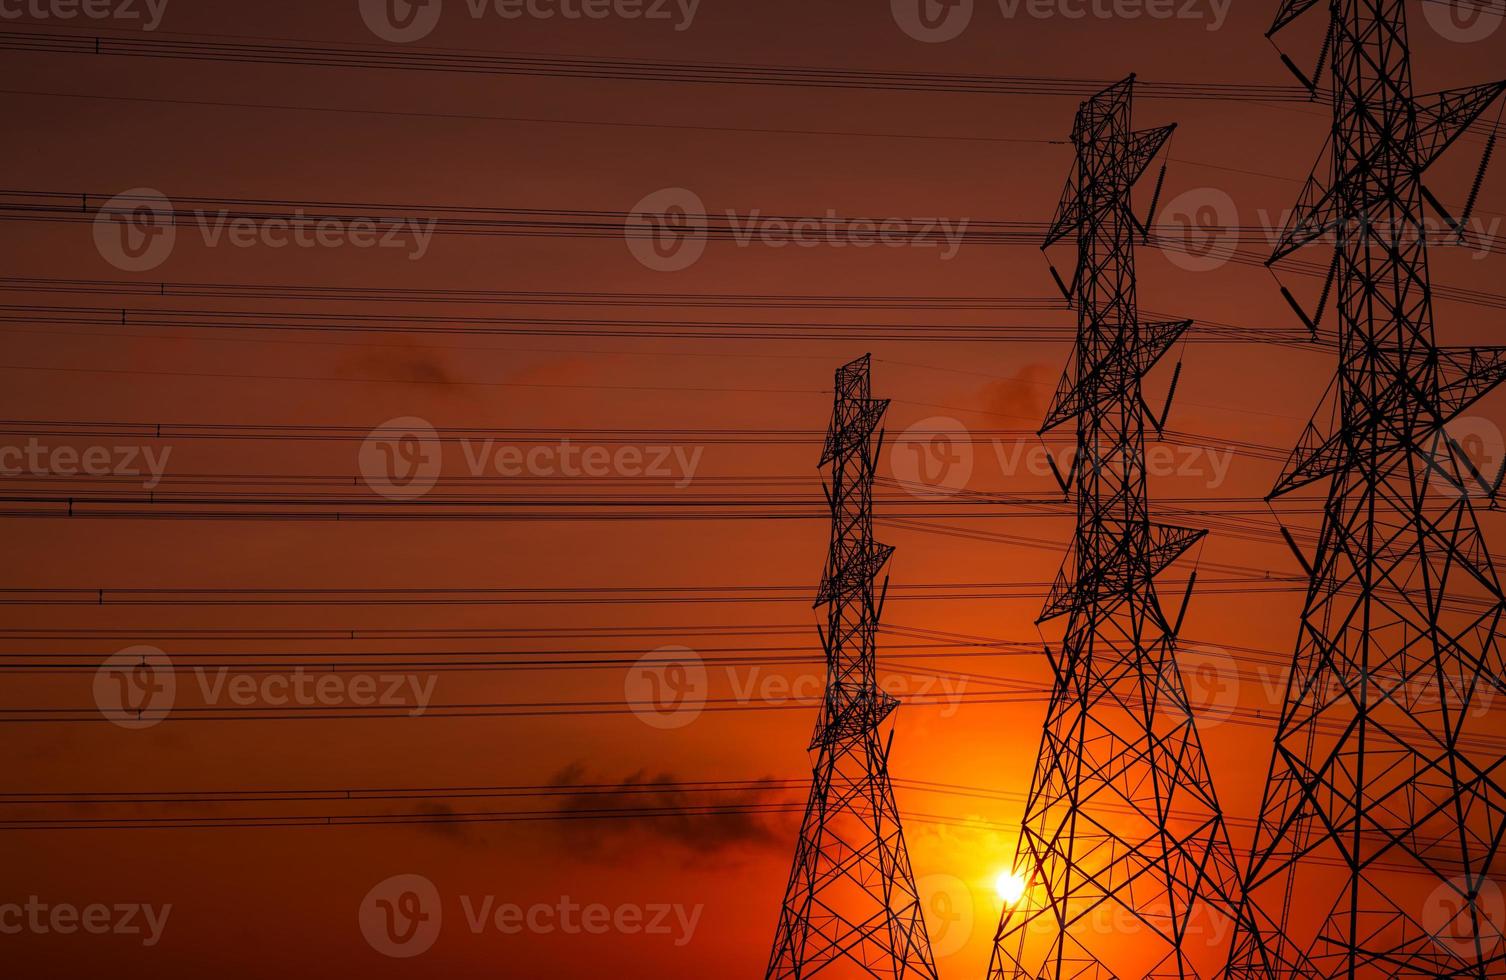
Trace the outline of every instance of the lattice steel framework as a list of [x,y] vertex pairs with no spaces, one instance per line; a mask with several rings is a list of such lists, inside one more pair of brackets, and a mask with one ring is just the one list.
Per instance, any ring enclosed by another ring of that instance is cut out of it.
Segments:
[[936,969],[888,771],[892,733],[884,734],[885,723],[899,701],[880,689],[876,670],[876,637],[883,599],[874,584],[894,549],[873,540],[872,489],[883,436],[879,426],[890,402],[871,397],[868,355],[837,370],[834,411],[820,464],[832,466],[826,493],[832,516],[830,551],[816,606],[827,606],[827,626],[822,632],[829,678],[810,750],[816,754],[812,786],[767,972],[768,978],[802,978],[822,975],[937,980]]
[[1190,321],[1141,324],[1137,313],[1134,250],[1143,229],[1132,211],[1132,190],[1174,129],[1131,130],[1133,76],[1082,104],[1072,135],[1078,158],[1045,245],[1075,236],[1079,258],[1069,293],[1079,317],[1075,353],[1053,400],[1043,432],[1076,421],[1078,456],[1064,485],[1075,497],[1078,529],[1040,621],[1067,616],[1064,639],[1051,659],[1055,680],[1017,855],[1016,872],[1028,881],[1027,896],[1001,919],[990,970],[990,978],[1210,977],[1223,966],[1237,894],[1237,869],[1174,652],[1180,616],[1171,621],[1157,596],[1154,579],[1203,537],[1203,531],[1155,522],[1149,515],[1145,467],[1145,425],[1151,414],[1142,395],[1142,379],[1188,329]]
[[[1291,674],[1251,855],[1229,974],[1238,977],[1506,977],[1506,945],[1501,942],[1501,842],[1506,830],[1506,760],[1481,708],[1503,688],[1499,630],[1504,600],[1472,508],[1471,491],[1487,483],[1443,428],[1506,376],[1506,351],[1500,348],[1445,348],[1435,343],[1424,206],[1437,201],[1423,185],[1423,174],[1506,87],[1499,83],[1414,98],[1403,0],[1331,0],[1324,53],[1332,52],[1333,134],[1270,261],[1320,241],[1336,248],[1329,290],[1337,285],[1338,376],[1276,484],[1272,497],[1324,480],[1330,484]],[[1285,0],[1271,34],[1318,5],[1316,0]]]

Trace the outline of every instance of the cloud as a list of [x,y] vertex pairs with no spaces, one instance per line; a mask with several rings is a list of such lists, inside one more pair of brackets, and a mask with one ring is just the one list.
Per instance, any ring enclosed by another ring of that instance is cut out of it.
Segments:
[[1061,367],[1038,362],[1024,365],[1008,380],[995,381],[986,386],[983,393],[984,406],[988,411],[1015,417],[1022,420],[1043,420],[1061,373]]
[[460,843],[472,844],[481,842],[481,837],[476,832],[477,826],[471,822],[457,819],[462,813],[447,803],[425,801],[418,804],[416,812],[430,819],[414,823],[422,832]]
[[591,860],[619,861],[636,846],[655,852],[666,843],[680,848],[699,862],[709,857],[728,857],[750,850],[792,847],[796,815],[785,812],[759,812],[748,809],[792,802],[803,803],[804,791],[794,792],[767,779],[735,788],[709,788],[705,784],[683,783],[672,774],[651,775],[643,769],[615,783],[587,782],[585,765],[576,763],[557,773],[550,786],[573,791],[559,802],[558,830],[575,856]]
[[348,358],[342,366],[342,373],[356,378],[396,380],[447,390],[453,386],[455,379],[443,362],[434,352],[417,348],[400,350],[378,349]]

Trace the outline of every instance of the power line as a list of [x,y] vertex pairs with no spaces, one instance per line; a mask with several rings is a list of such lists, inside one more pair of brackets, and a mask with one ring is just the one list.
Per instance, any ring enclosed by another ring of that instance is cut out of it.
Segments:
[[[1433,197],[1423,175],[1506,90],[1506,81],[1415,97],[1405,3],[1337,3],[1321,9],[1334,114],[1329,141],[1270,260],[1276,263],[1306,245],[1325,242],[1333,249],[1321,300],[1305,321],[1317,325],[1332,294],[1342,341],[1334,380],[1277,481],[1272,496],[1317,483],[1328,487],[1328,503],[1316,553],[1301,559],[1310,576],[1290,685],[1282,708],[1224,977],[1269,980],[1310,976],[1488,976],[1506,966],[1492,902],[1479,885],[1496,871],[1503,853],[1498,821],[1506,795],[1497,777],[1502,755],[1479,746],[1478,708],[1501,692],[1499,635],[1506,604],[1469,495],[1472,478],[1493,500],[1495,489],[1479,476],[1445,426],[1506,379],[1506,347],[1438,347],[1426,240],[1386,231],[1421,226]],[[1415,891],[1403,891],[1375,865],[1380,858],[1425,877]],[[1282,0],[1271,36],[1318,6],[1310,0]],[[1316,876],[1306,870],[1316,860],[1340,871]],[[1443,896],[1440,917],[1421,898]],[[1428,513],[1430,499],[1446,506],[1443,514]],[[1453,601],[1469,592],[1468,610]]]
[[[303,40],[249,42],[221,35],[140,34],[24,29],[11,26],[0,32],[0,50],[61,54],[209,61],[224,64],[275,64],[319,67],[516,75],[534,77],[811,88],[973,94],[1083,97],[1103,87],[1102,81],[1034,76],[1001,76],[760,65],[714,64],[605,58],[551,57],[414,47],[404,48],[324,44]],[[1231,101],[1310,102],[1311,93],[1294,85],[1169,82],[1143,82],[1148,98]]]
[[[629,240],[654,240],[662,234],[660,212],[567,208],[508,208],[408,203],[355,202],[169,195],[170,207],[159,197],[140,194],[0,188],[0,221],[93,223],[100,219],[143,220],[152,228],[228,227],[231,221],[276,221],[290,228],[313,227],[322,222],[366,222],[377,228],[395,228],[407,235],[497,236]],[[694,225],[676,225],[676,236],[711,242],[759,243],[762,229],[777,221],[787,228],[804,227],[814,236],[840,234],[841,228],[859,225],[876,229],[888,222],[887,241],[904,244],[1035,245],[1048,228],[1047,222],[973,217],[920,216],[880,218],[867,215],[797,214],[756,208],[745,211],[709,208],[693,215]],[[1167,251],[1201,252],[1204,238],[1214,238],[1225,248],[1242,245],[1270,246],[1274,231],[1262,225],[1208,225],[1194,233],[1183,227],[1147,230],[1147,242]],[[1452,228],[1429,228],[1420,222],[1411,231],[1442,244],[1457,244],[1457,234]],[[1494,242],[1472,244],[1475,251],[1497,252]],[[1265,263],[1252,251],[1243,260]]]
[[[1070,339],[1069,327],[1054,325],[1006,324],[910,324],[761,321],[618,320],[525,316],[418,316],[397,314],[215,311],[0,305],[0,322],[227,331],[309,332],[402,335],[440,335],[453,338],[487,336],[612,337],[651,340],[674,339],[815,341],[1030,342],[1052,342]],[[1209,327],[1193,334],[1188,340],[1205,343],[1258,342],[1263,340],[1298,341],[1298,334],[1289,328]]]

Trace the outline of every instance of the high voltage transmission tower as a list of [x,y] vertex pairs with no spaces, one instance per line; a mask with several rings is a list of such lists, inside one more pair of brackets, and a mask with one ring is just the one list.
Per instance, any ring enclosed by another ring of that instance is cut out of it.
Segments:
[[1237,899],[1237,869],[1174,652],[1181,614],[1169,618],[1157,596],[1154,579],[1204,536],[1202,531],[1152,521],[1148,511],[1144,428],[1163,424],[1143,399],[1142,378],[1186,332],[1191,321],[1140,323],[1137,312],[1134,249],[1145,228],[1132,212],[1132,190],[1175,129],[1131,130],[1133,76],[1082,104],[1072,134],[1078,158],[1044,246],[1075,236],[1079,260],[1068,293],[1079,318],[1074,357],[1052,402],[1042,433],[1075,421],[1078,455],[1062,486],[1076,497],[1077,526],[1074,541],[1039,621],[1067,616],[1064,637],[1051,659],[1055,681],[1014,868],[1027,884],[1023,899],[1005,910],[995,939],[990,978],[1211,977],[1227,960],[1225,942]]
[[[1506,977],[1506,945],[1503,941],[1502,838],[1506,831],[1506,758],[1478,747],[1491,722],[1482,709],[1504,690],[1498,631],[1504,599],[1473,510],[1471,492],[1493,490],[1444,427],[1506,377],[1506,348],[1440,347],[1435,342],[1424,207],[1443,210],[1421,177],[1506,88],[1498,83],[1414,98],[1403,0],[1333,0],[1320,63],[1330,54],[1334,124],[1325,156],[1310,179],[1270,261],[1320,240],[1336,245],[1332,271],[1310,324],[1315,330],[1331,292],[1337,288],[1338,375],[1278,480],[1273,497],[1322,480],[1330,483],[1310,584],[1253,848],[1229,971],[1231,977]],[[1271,35],[1316,5],[1316,0],[1285,0]]]
[[828,671],[827,685],[810,750],[816,754],[812,786],[767,972],[768,978],[805,978],[817,975],[936,980],[937,974],[888,771],[892,731],[885,737],[884,724],[899,702],[879,688],[876,665],[876,639],[883,600],[874,583],[894,548],[874,542],[872,492],[883,432],[878,428],[890,402],[870,397],[870,358],[866,355],[836,371],[834,411],[820,464],[832,466],[826,493],[832,516],[830,550],[815,606],[827,605],[827,626],[822,632]]

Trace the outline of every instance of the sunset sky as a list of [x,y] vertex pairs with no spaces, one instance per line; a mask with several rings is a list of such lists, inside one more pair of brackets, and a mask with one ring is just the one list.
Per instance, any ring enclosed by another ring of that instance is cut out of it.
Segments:
[[[223,977],[589,976],[763,976],[795,839],[823,670],[813,608],[829,534],[818,465],[837,366],[872,352],[874,395],[892,399],[875,509],[880,540],[896,546],[879,652],[888,689],[900,696],[891,766],[942,975],[983,976],[1038,745],[1050,675],[1035,620],[1073,529],[1043,454],[1072,448],[1034,438],[1067,359],[1072,323],[1038,245],[1072,163],[1072,113],[1093,89],[1137,72],[1136,126],[1174,124],[1157,232],[1188,247],[1139,249],[1141,318],[1200,321],[1146,384],[1157,410],[1181,361],[1166,441],[1151,446],[1153,514],[1212,531],[1162,582],[1171,606],[1198,567],[1180,660],[1237,850],[1256,816],[1305,580],[1277,519],[1310,551],[1323,487],[1263,502],[1334,370],[1279,293],[1315,303],[1329,254],[1316,248],[1269,273],[1262,264],[1329,130],[1325,106],[1307,102],[1265,36],[1275,0],[980,0],[952,39],[925,34],[912,0],[600,2],[603,19],[529,14],[581,9],[579,0],[537,0],[475,15],[466,0],[407,10],[348,0],[286,5],[184,0],[98,4],[0,2],[7,175],[0,446],[7,567],[0,589],[6,759],[0,826],[0,955],[17,976]],[[1469,246],[1433,251],[1440,343],[1497,343],[1505,298],[1506,168],[1498,153],[1478,198]],[[1506,17],[1409,4],[1419,92],[1506,75]],[[7,904],[171,908],[157,935],[7,928]],[[418,955],[392,956],[373,914],[419,881],[443,909]],[[636,214],[697,200],[711,217],[703,251],[656,250]],[[1456,424],[1458,438],[1492,475],[1506,456],[1506,396],[1496,393]],[[1494,112],[1428,178],[1457,215],[1470,191]],[[111,709],[143,661],[177,684],[169,709],[134,721]],[[1278,38],[1304,71],[1318,59],[1316,20]],[[171,240],[110,217],[142,204],[177,223]],[[276,222],[301,213],[331,216],[323,235],[294,236]],[[564,928],[560,905],[599,908],[596,930]],[[814,240],[786,240],[796,217],[826,218]],[[1486,540],[1506,552],[1506,521],[1484,512]],[[418,486],[385,478],[433,462]],[[1076,259],[1066,246],[1048,254],[1064,277]]]

